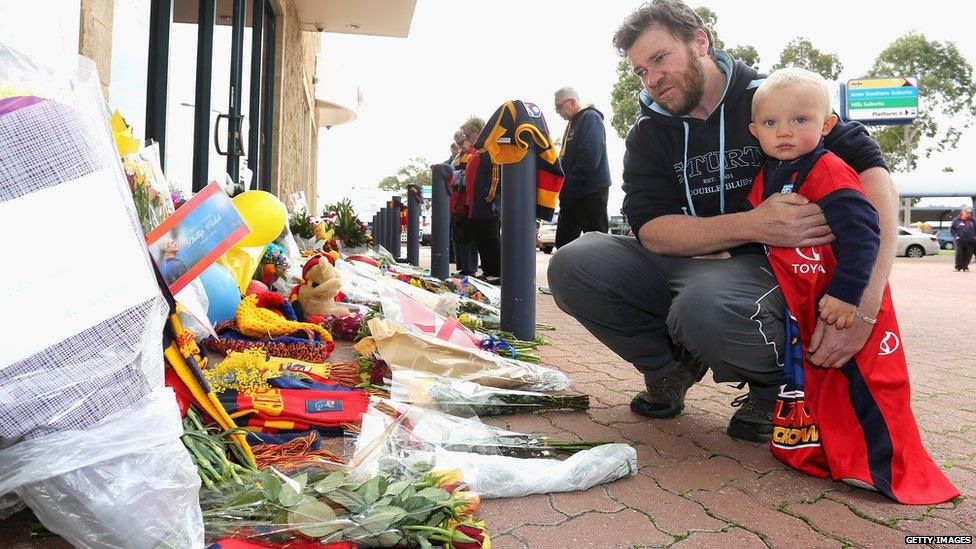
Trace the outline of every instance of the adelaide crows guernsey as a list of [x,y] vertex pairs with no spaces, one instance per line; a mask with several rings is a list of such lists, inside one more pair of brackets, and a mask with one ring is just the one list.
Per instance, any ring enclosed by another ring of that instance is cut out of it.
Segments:
[[[774,432],[770,447],[777,459],[807,474],[841,480],[857,486],[873,489],[902,504],[933,504],[947,501],[960,494],[924,450],[910,403],[910,389],[905,355],[888,286],[885,291],[872,333],[863,348],[840,369],[815,367],[804,359],[818,316],[817,304],[829,285],[836,263],[831,244],[812,247],[796,248],[767,247],[768,259],[782,290],[788,308],[787,343],[780,353],[785,362],[784,381],[774,413]],[[794,181],[784,192],[794,191],[816,204],[838,190],[862,193],[857,174],[838,157],[829,152],[820,157],[802,180]],[[749,194],[749,202],[756,207],[764,195],[764,175],[761,169]]]

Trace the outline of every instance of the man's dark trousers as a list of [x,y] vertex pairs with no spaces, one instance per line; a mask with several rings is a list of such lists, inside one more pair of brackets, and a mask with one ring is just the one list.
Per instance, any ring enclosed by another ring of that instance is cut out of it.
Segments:
[[748,254],[722,260],[673,257],[656,254],[643,247],[636,238],[588,232],[554,254],[548,269],[548,282],[556,303],[561,309],[574,317],[601,342],[644,374],[645,382],[651,383],[667,375],[681,365],[674,352],[675,343],[688,350],[697,359],[711,368],[716,382],[743,381],[766,386],[778,385],[782,377],[785,302],[764,255]]
[[976,243],[963,243],[957,240],[956,242],[955,261],[955,268],[958,270],[967,269],[969,268],[969,264],[976,252]]
[[607,212],[607,205],[609,193],[609,188],[604,188],[599,191],[575,198],[565,199],[560,196],[559,211],[555,241],[556,248],[560,248],[578,238],[580,234],[593,231],[607,233],[609,229],[609,222]]

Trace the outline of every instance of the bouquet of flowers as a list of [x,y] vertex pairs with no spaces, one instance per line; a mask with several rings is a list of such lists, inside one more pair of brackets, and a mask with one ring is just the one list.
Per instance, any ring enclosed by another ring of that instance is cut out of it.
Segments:
[[480,498],[463,484],[457,471],[411,471],[405,475],[395,475],[379,472],[371,475],[353,468],[316,461],[305,467],[292,468],[287,475],[272,467],[248,476],[242,485],[231,483],[202,490],[200,496],[207,541],[215,541],[230,536],[279,544],[291,542],[316,542],[324,544],[346,541],[369,547],[432,547],[434,543],[450,549],[490,547],[490,541],[483,522],[475,520],[472,515],[480,506]]
[[541,411],[558,410],[584,411],[589,408],[589,395],[552,395],[544,393],[487,387],[472,382],[444,377],[433,374],[408,370],[398,370],[392,374],[391,395],[394,400],[410,403],[416,406],[439,411],[457,416],[467,416],[472,413],[482,417]]
[[289,219],[289,228],[293,235],[300,237],[304,239],[309,239],[313,238],[316,224],[311,216],[308,216],[304,210],[292,213]]
[[[362,462],[362,469],[386,470],[392,465],[404,468],[424,467],[438,469],[459,469],[466,484],[485,498],[514,497],[552,492],[582,491],[596,485],[635,475],[637,471],[637,458],[635,449],[627,444],[592,441],[562,441],[534,435],[503,430],[482,424],[477,417],[461,418],[392,401],[374,398],[362,421],[362,428],[353,461]],[[550,457],[559,454],[572,454],[562,461]]]
[[122,157],[122,163],[138,214],[140,225],[144,233],[147,234],[162,223],[165,219],[175,211],[171,195],[159,165],[158,145],[154,144],[129,153]]
[[281,278],[285,278],[290,265],[287,251],[283,246],[273,243],[271,243],[266,246],[265,252],[260,262],[261,267],[255,274],[255,278],[259,280],[270,288],[276,279]]
[[362,248],[368,246],[371,241],[371,237],[368,233],[366,225],[358,217],[353,210],[351,201],[347,198],[328,206],[323,215],[327,223],[331,224],[334,231],[334,237],[345,248]]

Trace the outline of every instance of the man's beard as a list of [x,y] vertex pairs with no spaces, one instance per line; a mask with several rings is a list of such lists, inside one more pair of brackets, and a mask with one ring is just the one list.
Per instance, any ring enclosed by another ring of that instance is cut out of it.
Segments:
[[704,71],[701,61],[688,46],[689,59],[685,71],[676,76],[676,80],[665,82],[664,86],[675,86],[679,96],[672,99],[664,100],[654,99],[669,112],[676,116],[684,116],[691,112],[701,101],[704,91]]

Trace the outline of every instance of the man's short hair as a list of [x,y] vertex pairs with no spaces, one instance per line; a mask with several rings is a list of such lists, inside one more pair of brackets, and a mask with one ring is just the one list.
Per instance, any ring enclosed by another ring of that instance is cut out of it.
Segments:
[[569,86],[558,89],[554,94],[554,96],[559,97],[565,99],[573,98],[578,100],[579,96],[575,89]]
[[642,5],[628,16],[620,26],[613,37],[613,44],[621,56],[625,56],[627,52],[641,35],[653,25],[660,25],[670,33],[672,37],[687,43],[692,40],[699,29],[704,31],[708,40],[708,54],[714,58],[715,53],[712,34],[698,14],[683,2],[679,0],[655,0]]
[[752,104],[752,115],[755,116],[756,106],[769,92],[791,86],[799,86],[810,90],[817,94],[827,115],[831,114],[831,93],[828,85],[824,77],[817,73],[798,67],[788,67],[774,71],[764,80],[756,90]]

